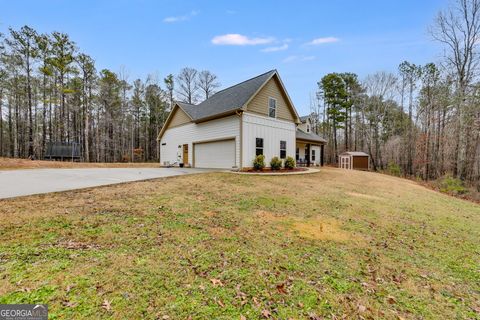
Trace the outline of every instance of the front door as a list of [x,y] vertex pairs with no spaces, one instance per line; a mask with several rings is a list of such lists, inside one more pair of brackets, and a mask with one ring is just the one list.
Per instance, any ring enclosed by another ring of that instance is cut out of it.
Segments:
[[183,147],[183,164],[186,165],[188,164],[188,144],[184,144]]

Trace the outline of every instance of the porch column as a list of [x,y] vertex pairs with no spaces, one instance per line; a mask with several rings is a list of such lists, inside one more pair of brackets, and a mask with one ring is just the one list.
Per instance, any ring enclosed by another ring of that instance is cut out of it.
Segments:
[[307,167],[310,167],[311,161],[310,163],[311,151],[311,144],[309,143],[307,143],[307,149],[306,147],[307,155],[304,157],[306,157],[307,163]]
[[321,166],[325,165],[324,164],[324,144],[322,144],[321,147],[320,158],[321,162]]

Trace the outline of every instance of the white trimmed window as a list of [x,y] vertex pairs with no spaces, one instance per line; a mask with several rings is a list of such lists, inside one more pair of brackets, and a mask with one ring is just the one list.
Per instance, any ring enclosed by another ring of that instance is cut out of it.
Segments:
[[269,98],[269,106],[268,113],[269,117],[274,118],[276,118],[276,100],[272,98]]
[[263,155],[263,149],[264,147],[263,138],[256,138],[256,156],[261,155]]
[[286,157],[286,141],[280,141],[280,157],[281,159],[285,159]]

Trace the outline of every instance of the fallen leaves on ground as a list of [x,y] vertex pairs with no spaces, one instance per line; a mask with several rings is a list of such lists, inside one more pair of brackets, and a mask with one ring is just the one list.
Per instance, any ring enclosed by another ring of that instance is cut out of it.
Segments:
[[263,309],[261,313],[264,318],[269,318],[271,316],[271,312],[267,309]]
[[289,293],[287,292],[285,283],[280,283],[282,284],[279,284],[276,286],[277,290],[280,294],[285,294]]
[[110,302],[106,299],[105,299],[102,305],[102,309],[103,308],[108,311],[112,310],[111,309],[111,306]]
[[211,279],[210,280],[214,287],[221,286],[219,287],[223,287],[224,284],[223,284],[221,280],[213,278]]

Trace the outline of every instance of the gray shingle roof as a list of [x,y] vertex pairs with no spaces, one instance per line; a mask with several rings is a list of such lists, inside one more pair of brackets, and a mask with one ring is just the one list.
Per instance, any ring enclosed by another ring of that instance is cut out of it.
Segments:
[[244,105],[258,90],[277,70],[270,70],[270,71],[220,91],[216,93],[208,99],[197,105],[194,105],[186,103],[178,103],[183,110],[195,121],[224,113],[233,112],[243,107]]
[[195,110],[196,106],[192,104],[190,104],[183,102],[177,102],[177,103],[181,108],[184,111],[190,116],[190,118],[194,119]]
[[306,122],[306,120],[311,116],[307,115],[306,116],[302,116],[301,115],[300,120],[302,123]]
[[307,133],[298,128],[297,127],[296,134],[296,139],[301,140],[316,142],[322,143],[322,144],[326,143],[326,140],[323,138],[313,133]]

